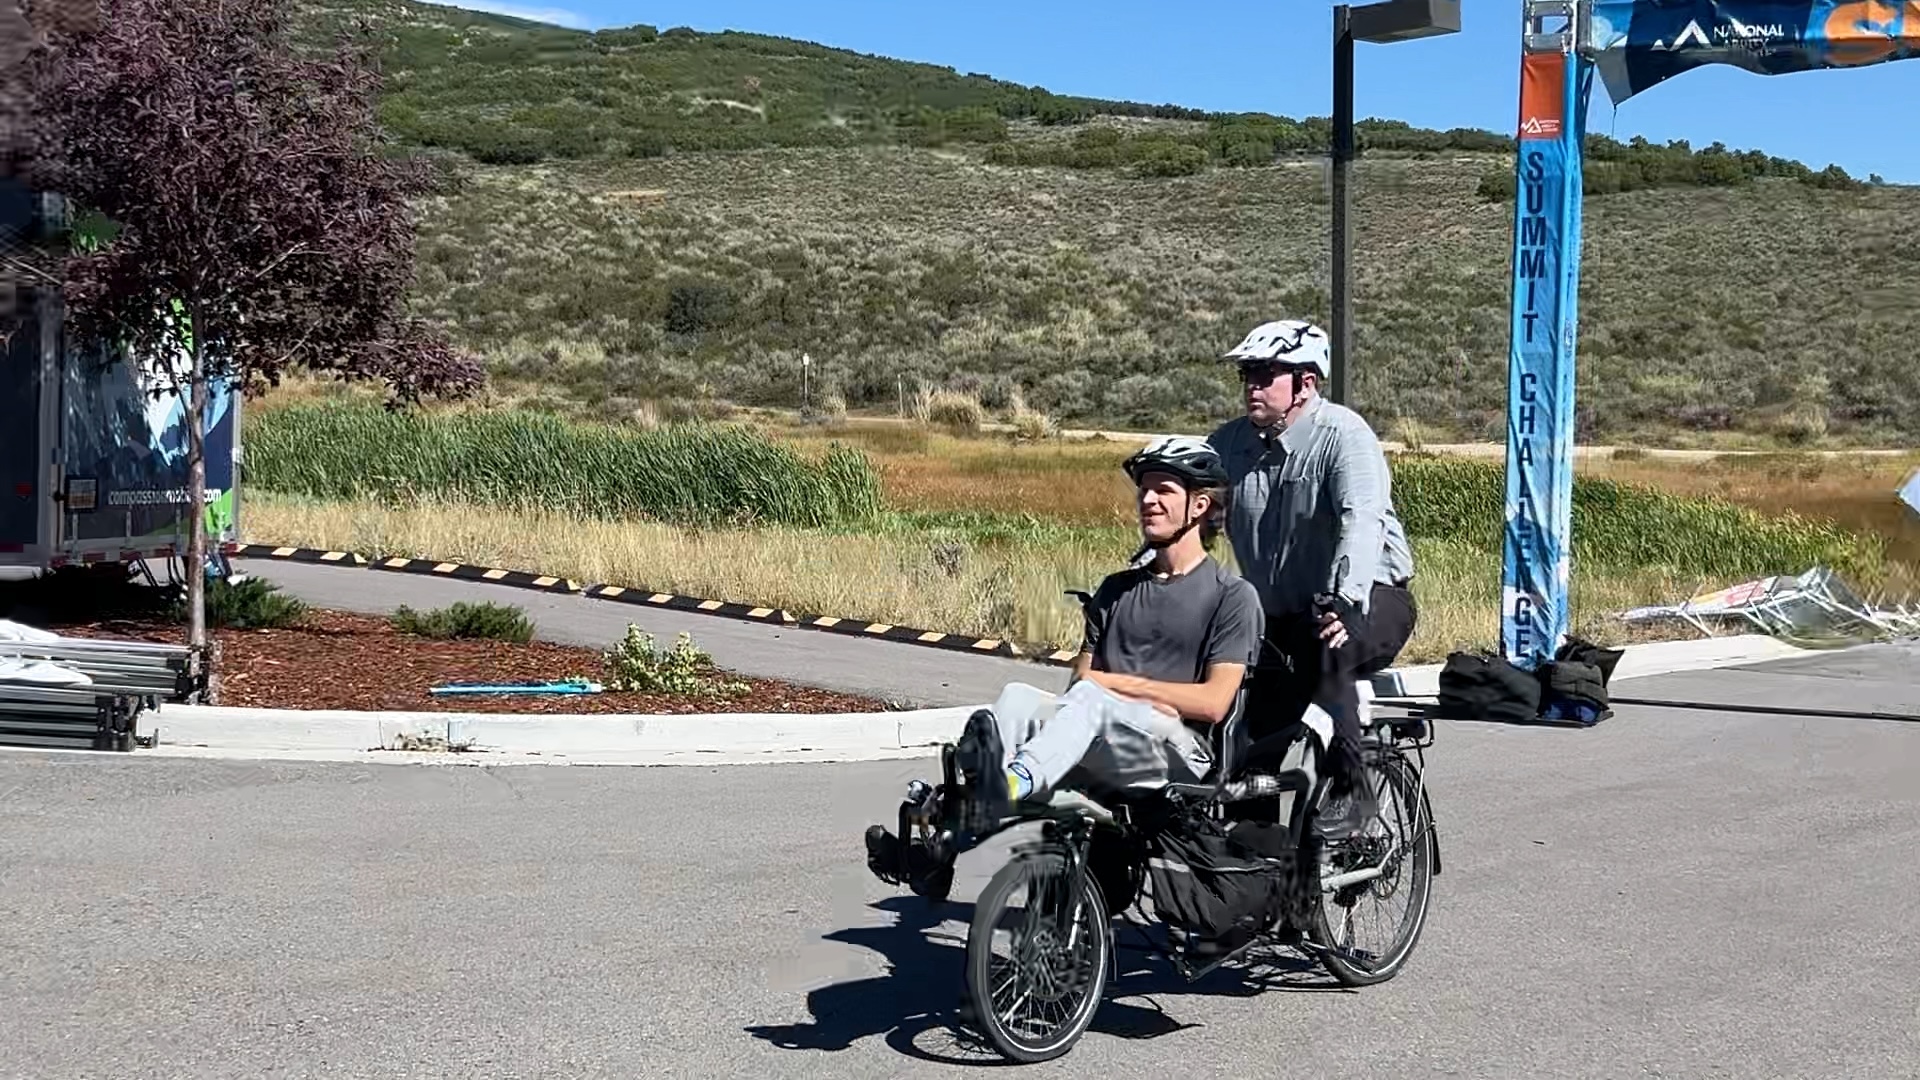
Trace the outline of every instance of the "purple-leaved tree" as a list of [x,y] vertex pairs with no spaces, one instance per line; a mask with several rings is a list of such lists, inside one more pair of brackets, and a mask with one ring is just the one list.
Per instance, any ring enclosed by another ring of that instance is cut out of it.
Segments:
[[[30,57],[27,174],[37,187],[62,194],[73,207],[106,218],[118,228],[109,244],[63,258],[57,270],[74,334],[122,344],[149,370],[167,379],[187,399],[189,506],[204,506],[203,408],[210,378],[230,378],[250,394],[277,384],[289,367],[385,383],[396,406],[428,396],[461,396],[481,385],[481,367],[407,312],[406,297],[413,275],[414,221],[410,200],[431,182],[428,169],[393,152],[381,135],[375,112],[379,78],[366,30],[325,53],[301,52],[291,38],[288,0],[94,0],[98,18],[70,18],[45,25]],[[199,656],[205,648],[205,515],[194,512],[189,536],[189,643]]]

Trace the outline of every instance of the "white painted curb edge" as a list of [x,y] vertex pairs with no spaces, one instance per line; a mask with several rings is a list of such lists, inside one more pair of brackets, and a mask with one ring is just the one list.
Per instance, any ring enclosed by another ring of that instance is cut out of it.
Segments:
[[483,713],[316,711],[197,706],[168,703],[142,718],[140,734],[158,733],[160,746],[272,751],[406,751],[436,749],[575,757],[633,755],[643,758],[700,753],[738,754],[900,751],[934,746],[956,737],[973,706],[863,714],[579,715],[520,715]]
[[[722,764],[761,761],[845,761],[917,756],[957,737],[973,705],[895,712],[851,714],[550,715],[324,710],[284,710],[167,704],[141,718],[139,735],[160,737],[156,747],[143,753],[167,756],[282,757],[290,759],[419,761],[427,756],[484,763],[661,764]],[[1612,681],[1761,662],[1808,653],[1762,634],[1629,646]],[[1440,664],[1386,671],[1373,680],[1378,697],[1429,698],[1437,696]]]

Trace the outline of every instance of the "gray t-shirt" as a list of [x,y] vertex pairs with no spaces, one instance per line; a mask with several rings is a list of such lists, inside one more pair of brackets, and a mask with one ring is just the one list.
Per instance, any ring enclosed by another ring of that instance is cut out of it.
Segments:
[[1149,568],[1130,569],[1106,577],[1095,594],[1085,625],[1084,648],[1092,653],[1093,669],[1175,683],[1202,683],[1210,663],[1254,664],[1264,628],[1264,616],[1257,591],[1210,556],[1185,575],[1157,581]]

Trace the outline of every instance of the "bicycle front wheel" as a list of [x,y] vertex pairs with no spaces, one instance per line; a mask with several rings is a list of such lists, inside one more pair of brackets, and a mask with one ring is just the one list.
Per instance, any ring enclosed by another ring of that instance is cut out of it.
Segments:
[[1066,1053],[1090,1025],[1103,997],[1111,966],[1111,930],[1100,888],[1082,866],[1071,869],[1063,853],[1045,850],[1017,855],[993,877],[977,901],[969,934],[966,978],[969,1005],[973,1020],[1001,1055],[1016,1062],[1033,1063],[1054,1059]]
[[1377,870],[1379,875],[1323,890],[1313,921],[1312,939],[1319,944],[1321,965],[1341,984],[1354,987],[1379,984],[1395,977],[1410,957],[1424,927],[1430,905],[1436,839],[1420,772],[1404,755],[1390,749],[1378,765],[1375,779],[1378,813],[1359,837],[1328,844],[1328,864],[1323,871],[1323,881]]

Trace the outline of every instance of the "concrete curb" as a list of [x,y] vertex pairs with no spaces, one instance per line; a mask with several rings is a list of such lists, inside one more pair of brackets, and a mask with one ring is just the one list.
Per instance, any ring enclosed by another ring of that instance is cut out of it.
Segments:
[[781,754],[823,761],[921,752],[955,737],[973,706],[862,714],[541,715],[482,713],[264,709],[167,704],[140,718],[139,736],[157,736],[157,747],[235,752],[356,755],[377,752],[455,752],[460,754],[533,756],[552,761],[665,762],[701,754],[764,759]]
[[[314,711],[180,705],[168,703],[140,718],[138,735],[158,737],[155,746],[136,755],[259,759],[461,764],[702,765],[795,762],[841,762],[924,756],[934,747],[957,738],[974,705],[862,714],[535,715],[502,713]],[[1616,670],[1612,684],[1657,675],[1741,665],[1810,654],[1806,650],[1761,635],[1629,646]],[[1388,671],[1375,678],[1376,696],[1383,698],[1429,698],[1437,695],[1440,664]]]

